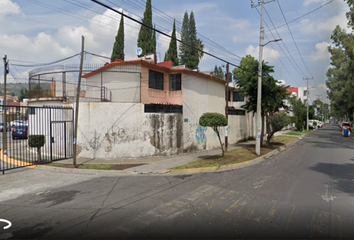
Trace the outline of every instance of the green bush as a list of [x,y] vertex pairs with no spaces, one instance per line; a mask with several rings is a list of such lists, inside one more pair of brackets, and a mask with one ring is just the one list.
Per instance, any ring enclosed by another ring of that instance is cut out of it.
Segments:
[[200,117],[199,122],[199,124],[204,127],[212,127],[214,131],[217,135],[221,146],[222,151],[222,155],[224,158],[224,149],[221,140],[220,136],[220,132],[219,127],[226,126],[227,126],[228,123],[226,117],[223,115],[219,113],[205,113]]
[[40,151],[41,147],[43,147],[45,143],[45,136],[43,135],[29,135],[28,145],[33,148],[37,148],[38,156],[38,161],[41,162],[41,155]]

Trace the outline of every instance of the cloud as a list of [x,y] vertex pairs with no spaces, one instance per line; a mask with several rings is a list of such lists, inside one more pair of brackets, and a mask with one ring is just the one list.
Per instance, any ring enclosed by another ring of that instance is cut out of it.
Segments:
[[[269,63],[273,62],[278,59],[279,53],[277,50],[270,48],[264,47],[263,50],[263,59],[265,62],[269,62]],[[259,58],[259,46],[255,47],[253,45],[249,45],[246,51],[247,56],[248,55],[251,55],[257,59]]]
[[327,0],[306,0],[303,2],[303,6],[307,6],[313,4],[318,4],[316,3],[323,4],[327,2],[329,1]]
[[[312,37],[315,33],[318,37],[325,38],[329,38],[330,34],[335,28],[338,24],[341,28],[346,29],[347,27],[347,22],[346,13],[349,9],[346,3],[339,1],[332,3],[331,8],[327,10],[327,14],[322,17],[320,17],[313,19],[308,18],[301,20],[301,32]],[[311,0],[314,1],[316,0]]]
[[327,48],[328,48],[329,44],[330,43],[324,42],[320,42],[322,43],[317,43],[315,46],[315,50],[310,56],[311,60],[314,61],[319,61],[328,60],[330,56],[330,55]]
[[18,4],[13,2],[9,0],[1,0],[0,3],[0,14],[18,14],[22,11],[21,10]]

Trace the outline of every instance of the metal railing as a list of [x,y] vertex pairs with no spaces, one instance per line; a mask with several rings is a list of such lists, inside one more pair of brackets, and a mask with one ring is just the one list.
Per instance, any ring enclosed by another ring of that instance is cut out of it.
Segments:
[[[73,135],[74,127],[73,123],[74,113],[72,108],[56,107],[34,107],[5,105],[0,105],[1,110],[0,113],[0,169],[3,173],[7,170],[18,168],[70,158],[73,156]],[[43,135],[45,144],[38,149],[34,141],[30,141],[33,135]],[[4,124],[5,118],[7,125]]]

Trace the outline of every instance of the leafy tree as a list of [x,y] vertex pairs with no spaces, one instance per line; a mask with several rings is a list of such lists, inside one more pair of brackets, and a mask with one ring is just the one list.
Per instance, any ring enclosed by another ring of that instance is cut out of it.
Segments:
[[293,97],[289,99],[289,100],[291,107],[291,109],[294,115],[294,118],[293,118],[296,128],[300,131],[302,131],[304,127],[304,121],[306,124],[307,116],[307,106],[306,106],[302,103],[301,99],[295,98],[297,97]]
[[155,55],[156,53],[156,27],[154,24],[154,28],[152,37],[152,41],[153,49],[152,51]]
[[117,59],[119,59],[124,60],[125,56],[124,51],[124,19],[122,14],[121,18],[120,23],[117,34],[115,38],[115,40],[112,52],[111,58],[111,62],[113,62]]
[[28,140],[29,147],[36,148],[37,148],[38,161],[41,162],[41,150],[40,152],[41,147],[43,147],[45,143],[45,136],[43,135],[29,135],[29,142]]
[[[261,114],[262,118],[261,137],[261,145],[263,142],[263,138],[264,118],[270,113],[278,112],[280,108],[288,109],[284,102],[291,94],[285,90],[290,86],[285,86],[278,84],[278,81],[273,78],[270,74],[274,72],[273,67],[268,65],[263,61],[262,64],[262,85]],[[240,87],[240,93],[244,96],[248,96],[246,104],[241,106],[249,112],[251,111],[256,112],[257,110],[257,100],[258,78],[258,60],[254,59],[251,55],[248,55],[242,59],[240,63],[240,67],[233,70],[233,75],[237,85]]]
[[166,54],[165,55],[165,61],[171,60],[173,64],[173,66],[177,66],[179,64],[178,61],[177,43],[176,36],[176,31],[175,22],[174,20],[173,26],[172,37],[170,42],[169,47]]
[[188,17],[188,14],[186,10],[183,19],[182,23],[181,36],[181,41],[187,44],[180,44],[180,63],[186,66],[186,68],[193,69],[198,69],[198,67],[200,60],[203,56],[203,52],[196,50],[198,49],[203,50],[204,46],[201,40],[197,38],[197,33],[195,19],[193,10]]
[[199,125],[200,125],[204,127],[211,127],[217,135],[219,140],[222,151],[222,157],[224,157],[224,149],[223,145],[221,141],[220,134],[220,127],[225,126],[227,126],[227,120],[225,116],[219,113],[205,113],[200,117],[199,121]]
[[281,113],[277,113],[272,115],[268,118],[269,123],[271,127],[271,130],[267,137],[267,144],[269,144],[271,139],[275,133],[275,132],[280,131],[286,126],[290,123],[290,119],[287,115],[286,113],[282,112]]
[[331,36],[332,41],[333,41],[332,45],[328,47],[328,50],[331,55],[330,60],[331,67],[328,69],[327,74],[328,81],[326,83],[327,87],[329,88],[328,95],[331,101],[333,109],[337,116],[343,116],[348,117],[353,114],[354,104],[354,84],[352,80],[354,77],[354,35],[351,33],[347,33],[345,29],[341,29],[338,25],[333,32]]
[[147,0],[144,15],[143,21],[141,22],[150,27],[146,27],[142,25],[140,29],[137,42],[138,46],[142,48],[142,55],[145,55],[151,52],[154,52],[154,44],[153,39],[154,39],[153,35],[152,26],[152,13],[151,0]]
[[18,97],[18,101],[21,102],[23,101],[23,99],[29,98],[29,91],[28,89],[23,87],[22,89],[21,87],[20,93]]
[[224,73],[222,69],[223,68],[219,66],[218,68],[217,65],[215,65],[214,70],[215,71],[211,72],[212,75],[221,79],[225,79],[225,77]]

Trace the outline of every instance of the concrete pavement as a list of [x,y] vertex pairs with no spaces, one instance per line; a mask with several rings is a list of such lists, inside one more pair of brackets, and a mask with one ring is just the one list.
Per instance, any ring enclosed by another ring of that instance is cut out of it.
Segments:
[[[171,169],[208,156],[216,155],[222,153],[220,148],[210,150],[206,150],[193,153],[175,155],[171,156],[158,156],[134,159],[99,159],[77,158],[77,164],[85,164],[83,165],[96,164],[142,164],[144,165],[127,168],[123,170],[104,170],[82,169],[72,169],[60,167],[54,167],[46,165],[39,165],[38,168],[50,168],[54,171],[90,171],[94,173],[99,173],[101,172],[126,175],[143,174],[189,174],[199,172],[226,171],[225,170],[243,167],[255,164],[263,160],[273,156],[288,146],[293,144],[297,141],[295,141],[258,158],[246,162],[219,167],[214,167],[191,169],[178,170],[176,169],[171,170]],[[229,150],[233,150],[251,145],[255,145],[255,140],[229,145]],[[57,161],[54,163],[73,164],[73,159],[69,159],[65,160]],[[286,130],[275,133],[275,136],[284,135],[292,130]]]

